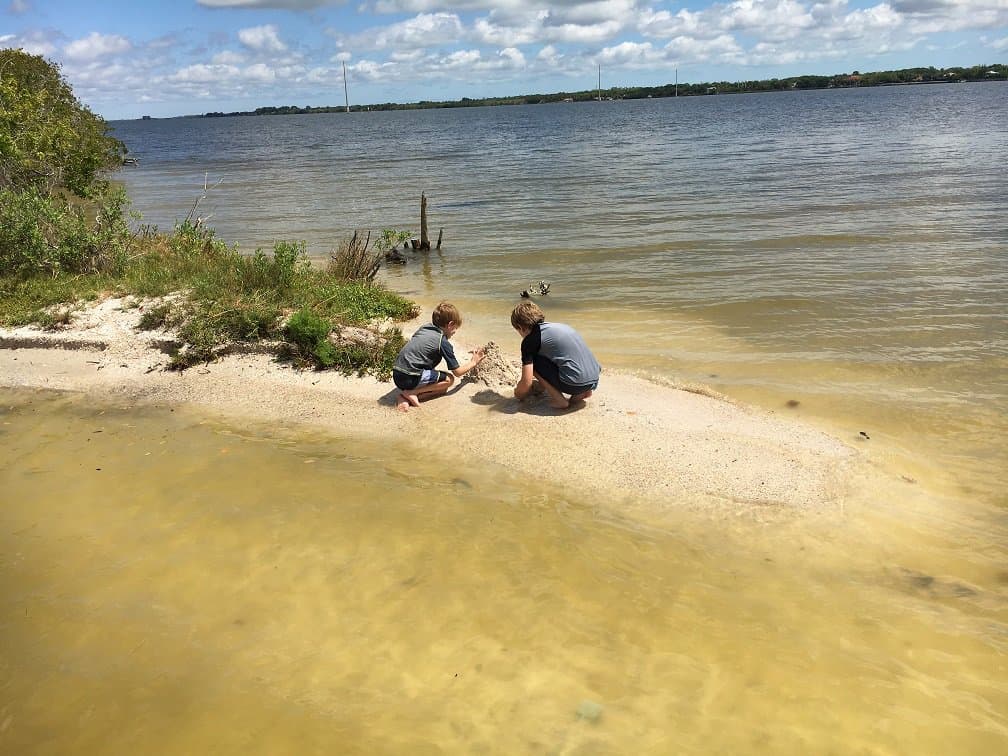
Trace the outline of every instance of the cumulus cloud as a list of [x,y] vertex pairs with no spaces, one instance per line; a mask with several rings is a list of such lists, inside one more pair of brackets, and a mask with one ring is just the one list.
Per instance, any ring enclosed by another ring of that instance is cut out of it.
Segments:
[[93,32],[86,37],[70,42],[64,49],[65,56],[71,60],[86,61],[119,54],[127,52],[132,49],[132,42],[119,35],[104,35],[97,32]]
[[431,47],[459,41],[463,37],[464,31],[458,15],[451,13],[422,13],[410,19],[359,35],[358,39],[364,40],[370,37],[374,47],[381,49],[400,46],[416,46]]
[[287,50],[287,46],[280,40],[277,27],[272,24],[259,26],[239,30],[238,37],[241,43],[250,49],[259,52],[281,52]]
[[625,28],[625,23],[618,13],[616,18],[602,19],[597,14],[597,6],[602,5],[596,3],[594,11],[585,15],[572,14],[559,10],[540,10],[524,14],[492,12],[485,17],[476,20],[473,26],[474,37],[483,44],[498,45],[518,45],[540,43],[598,43],[612,38]]

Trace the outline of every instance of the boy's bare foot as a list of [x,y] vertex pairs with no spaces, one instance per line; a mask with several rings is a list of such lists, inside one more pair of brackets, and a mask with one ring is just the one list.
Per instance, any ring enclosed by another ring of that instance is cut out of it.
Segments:
[[566,400],[559,401],[557,400],[550,400],[550,406],[555,409],[562,410],[570,408],[570,402]]
[[593,395],[593,390],[588,390],[571,396],[570,401],[572,402],[583,401],[589,398]]
[[419,398],[415,395],[402,392],[399,396],[398,410],[399,409],[404,412],[408,410],[410,406],[416,407],[420,406]]

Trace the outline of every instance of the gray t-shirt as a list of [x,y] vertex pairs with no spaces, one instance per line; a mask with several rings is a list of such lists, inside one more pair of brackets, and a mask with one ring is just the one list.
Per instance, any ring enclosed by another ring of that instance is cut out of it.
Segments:
[[586,386],[596,383],[600,378],[601,367],[583,339],[575,330],[566,324],[543,322],[534,327],[527,337],[523,339],[521,346],[522,364],[533,364],[534,357],[538,354],[548,359],[557,366],[560,379],[565,383],[572,386]]
[[426,324],[416,331],[410,340],[401,350],[394,363],[394,370],[411,375],[420,375],[425,370],[433,370],[444,357],[449,370],[454,370],[459,367],[459,363],[454,353],[452,346],[439,327],[432,324]]

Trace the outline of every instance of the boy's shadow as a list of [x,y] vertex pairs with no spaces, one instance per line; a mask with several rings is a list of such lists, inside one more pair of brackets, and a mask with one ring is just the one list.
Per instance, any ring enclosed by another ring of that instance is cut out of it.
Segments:
[[569,409],[559,410],[550,406],[543,396],[534,396],[520,402],[512,396],[503,395],[496,391],[488,388],[477,392],[472,396],[471,401],[477,404],[485,406],[491,410],[504,414],[514,415],[518,413],[541,416],[551,416],[575,411],[585,406],[585,402],[578,402],[572,405]]

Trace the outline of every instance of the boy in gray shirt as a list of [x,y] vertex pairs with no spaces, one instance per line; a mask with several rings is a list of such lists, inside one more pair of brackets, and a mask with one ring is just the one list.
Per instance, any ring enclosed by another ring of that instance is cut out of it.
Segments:
[[[401,412],[420,405],[421,397],[425,400],[442,395],[454,384],[454,377],[462,377],[486,357],[483,349],[476,350],[471,361],[464,366],[460,366],[449,340],[462,325],[461,314],[455,306],[447,302],[440,302],[433,311],[432,322],[419,328],[398,354],[392,372],[394,384],[400,389],[397,407]],[[434,369],[443,359],[450,373]]]
[[601,367],[581,336],[567,324],[545,322],[544,312],[532,302],[522,302],[515,307],[511,316],[511,323],[521,336],[522,375],[514,390],[515,397],[522,401],[532,391],[534,377],[548,394],[551,406],[557,409],[567,409],[571,404],[589,398],[598,385]]

